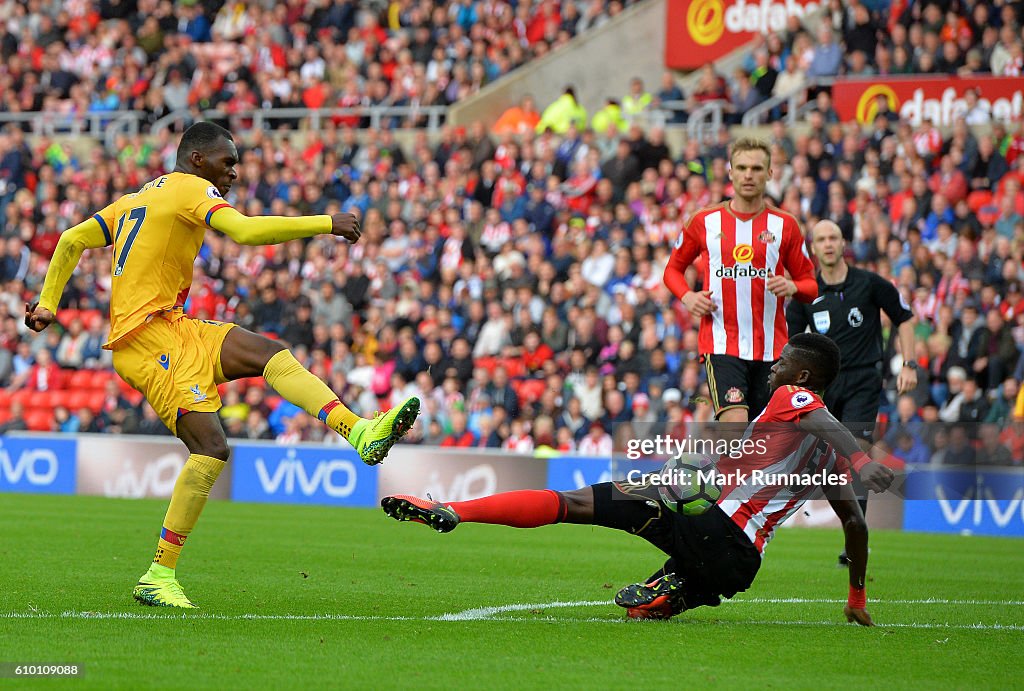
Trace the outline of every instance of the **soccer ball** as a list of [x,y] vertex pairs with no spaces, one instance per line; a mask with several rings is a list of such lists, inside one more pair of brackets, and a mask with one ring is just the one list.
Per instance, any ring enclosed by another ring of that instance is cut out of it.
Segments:
[[721,489],[715,481],[716,467],[715,460],[708,456],[684,456],[670,459],[659,473],[661,481],[658,487],[660,499],[669,509],[688,515],[699,515],[704,513],[714,505],[721,495]]

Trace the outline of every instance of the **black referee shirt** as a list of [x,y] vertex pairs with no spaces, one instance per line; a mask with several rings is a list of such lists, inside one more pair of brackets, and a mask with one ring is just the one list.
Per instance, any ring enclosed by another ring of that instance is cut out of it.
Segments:
[[824,283],[820,273],[817,277],[819,296],[810,305],[791,300],[787,308],[786,317],[790,334],[803,333],[809,325],[812,332],[828,335],[839,346],[842,358],[842,370],[873,366],[883,359],[883,346],[880,313],[883,309],[895,327],[914,316],[894,285],[875,273],[850,266],[844,283],[832,285]]

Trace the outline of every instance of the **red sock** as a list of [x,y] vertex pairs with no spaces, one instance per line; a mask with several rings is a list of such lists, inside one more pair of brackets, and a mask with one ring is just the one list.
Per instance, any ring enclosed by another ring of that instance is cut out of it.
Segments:
[[556,523],[565,519],[567,507],[560,493],[550,490],[522,490],[502,493],[479,499],[461,502],[447,503],[459,516],[462,522],[497,524],[521,528],[531,528]]

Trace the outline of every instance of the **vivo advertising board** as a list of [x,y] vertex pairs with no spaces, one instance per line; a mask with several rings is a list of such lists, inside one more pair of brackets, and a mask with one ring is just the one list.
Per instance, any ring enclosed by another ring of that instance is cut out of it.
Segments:
[[904,529],[918,531],[1024,537],[1024,469],[990,470],[971,470],[919,469],[907,476],[908,497],[904,505]]
[[[234,447],[232,459],[233,471],[231,498],[236,501],[366,507],[377,506],[377,470],[362,463],[354,450],[340,447],[240,443]],[[395,454],[393,450],[386,462],[390,463]]]
[[75,493],[76,463],[76,440],[72,438],[29,435],[22,436],[0,435],[0,492],[71,494]]
[[410,494],[421,497],[428,495],[443,501],[462,501],[479,498],[500,492],[524,489],[543,489],[547,487],[547,460],[506,454],[455,450],[443,448],[405,447],[394,447],[380,467],[378,497],[396,494]]
[[579,489],[586,486],[612,480],[612,463],[609,458],[591,457],[561,456],[548,459],[547,478],[547,488],[557,491],[569,491]]
[[[178,440],[171,437],[154,438],[111,435],[83,435],[78,438],[77,494],[103,496],[115,498],[169,498],[179,475],[188,457],[188,449]],[[232,466],[230,461],[211,491],[211,499],[228,499]]]

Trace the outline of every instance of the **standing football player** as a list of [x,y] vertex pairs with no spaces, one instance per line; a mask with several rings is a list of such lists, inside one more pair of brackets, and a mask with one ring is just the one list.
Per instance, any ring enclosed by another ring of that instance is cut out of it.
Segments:
[[282,396],[348,439],[366,464],[380,463],[393,445],[410,429],[419,411],[419,400],[413,396],[371,421],[350,411],[322,381],[303,367],[282,344],[232,324],[191,318],[182,311],[192,280],[193,266],[208,227],[222,232],[240,244],[265,245],[330,233],[355,243],[362,235],[357,217],[347,213],[306,217],[246,217],[224,200],[237,176],[238,150],[228,130],[202,121],[185,130],[179,145],[175,170],[144,185],[138,192],[125,195],[61,235],[38,302],[26,305],[26,325],[38,333],[54,322],[63,290],[85,249],[111,246],[112,274],[109,341],[103,347],[113,351],[113,367],[124,380],[145,395],[166,426],[187,446],[190,455],[174,486],[153,561],[134,589],[133,598],[147,605],[194,608],[180,586],[175,571],[179,555],[229,457],[228,442],[217,411],[222,407],[217,384],[260,375]]
[[[781,482],[727,485],[716,505],[701,515],[685,515],[665,503],[655,485],[606,482],[567,492],[523,489],[468,501],[444,503],[407,496],[389,496],[381,501],[386,514],[398,520],[424,523],[441,532],[449,532],[462,522],[477,522],[527,528],[557,523],[595,524],[641,536],[670,556],[667,562],[647,582],[630,585],[619,591],[614,600],[635,618],[666,618],[701,605],[715,606],[750,587],[760,567],[765,547],[779,525],[797,512],[806,500],[820,493],[821,486]],[[880,493],[893,482],[893,471],[864,454],[850,432],[829,413],[819,395],[833,380],[841,365],[838,347],[824,335],[795,334],[771,369],[769,387],[772,392],[767,408],[746,430],[756,450],[758,438],[764,440],[767,452],[736,459],[720,458],[718,471],[725,474],[740,472],[752,479],[754,470],[834,478],[835,491],[827,496],[843,525],[850,562],[848,602],[843,612],[849,621],[872,626],[866,607],[865,579],[868,550],[867,526],[850,485],[844,482],[850,465],[867,487]],[[832,448],[822,449],[817,441],[825,440]]]
[[[767,381],[771,365],[779,356],[789,337],[783,305],[789,296],[806,303],[818,296],[814,273],[797,220],[791,215],[765,203],[765,188],[771,176],[770,148],[764,142],[742,138],[732,145],[729,175],[735,191],[732,200],[697,211],[680,235],[664,273],[664,283],[694,317],[699,318],[699,353],[705,365],[715,416],[721,422],[747,422],[750,416],[759,413],[768,402]],[[694,291],[685,278],[686,269],[695,263],[701,279],[702,291]]]

